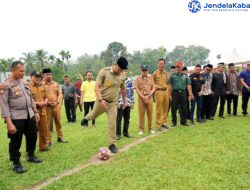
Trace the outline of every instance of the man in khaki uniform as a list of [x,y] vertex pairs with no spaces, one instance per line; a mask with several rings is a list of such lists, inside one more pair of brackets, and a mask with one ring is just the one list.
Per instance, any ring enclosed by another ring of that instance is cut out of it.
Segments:
[[144,131],[145,113],[145,109],[147,113],[148,123],[148,127],[149,133],[153,134],[155,133],[152,129],[152,123],[153,103],[153,98],[152,96],[155,90],[154,83],[151,77],[148,76],[148,68],[146,65],[142,65],[141,68],[141,75],[136,79],[134,84],[136,91],[138,95],[138,101],[139,119],[139,129],[140,127],[139,135],[143,135]]
[[34,163],[41,163],[41,160],[34,156],[35,148],[36,148],[37,134],[36,122],[39,122],[40,118],[33,99],[27,82],[23,78],[25,71],[24,64],[19,61],[14,61],[11,66],[11,75],[3,84],[0,89],[0,100],[1,114],[5,121],[7,126],[8,134],[8,138],[10,139],[9,148],[10,159],[13,163],[13,170],[17,173],[23,173],[27,171],[22,165],[20,161],[20,155],[21,157],[20,149],[22,142],[23,134],[26,138],[26,143],[27,161]]
[[62,94],[61,89],[58,83],[52,80],[52,74],[50,69],[43,69],[43,84],[48,94],[49,94],[48,101],[46,108],[47,115],[48,129],[48,133],[47,140],[49,144],[50,147],[51,143],[51,132],[53,119],[52,121],[53,118],[56,126],[57,137],[58,136],[57,142],[63,143],[67,143],[68,142],[63,139],[63,136],[61,122],[61,109],[60,102],[62,99]]
[[105,68],[100,71],[97,77],[96,82],[96,93],[97,99],[95,102],[93,110],[88,114],[87,114],[82,122],[82,125],[87,125],[88,120],[93,120],[106,111],[108,118],[108,125],[109,147],[110,151],[114,153],[119,152],[114,143],[116,135],[116,128],[117,106],[116,104],[120,89],[121,89],[122,99],[123,97],[123,104],[122,106],[124,110],[126,106],[126,98],[125,100],[126,92],[126,87],[125,83],[126,75],[124,71],[127,69],[128,62],[124,57],[120,57],[117,62],[117,63],[110,67]]
[[165,61],[164,59],[159,59],[158,62],[158,70],[157,70],[152,74],[152,78],[154,82],[155,86],[155,90],[156,90],[155,94],[156,104],[156,120],[157,130],[160,131],[161,131],[161,127],[167,129],[168,129],[167,122],[168,113],[169,109],[169,102],[168,87],[167,89],[168,83],[168,77],[166,72],[164,71]]
[[42,77],[41,73],[37,71],[33,71],[31,74],[31,80],[29,84],[29,85],[34,101],[39,112],[40,119],[38,123],[37,122],[38,127],[39,137],[39,147],[40,151],[47,151],[49,150],[47,141],[48,125],[47,120],[46,107],[48,99],[48,94],[45,89],[44,85],[41,84],[41,77]]

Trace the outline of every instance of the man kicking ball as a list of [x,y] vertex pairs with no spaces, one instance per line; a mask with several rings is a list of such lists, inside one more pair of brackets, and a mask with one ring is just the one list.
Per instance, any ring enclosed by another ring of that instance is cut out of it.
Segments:
[[124,57],[120,57],[115,64],[110,67],[103,68],[99,73],[96,80],[96,90],[95,88],[97,98],[95,102],[93,110],[89,114],[85,116],[81,123],[82,126],[86,125],[89,120],[93,120],[105,112],[107,113],[108,121],[108,128],[109,146],[109,150],[113,153],[119,152],[114,143],[115,142],[116,132],[117,103],[117,99],[121,88],[121,95],[122,93],[123,103],[122,108],[125,109],[126,105],[126,85],[125,83],[126,75],[124,71],[127,70],[128,61]]

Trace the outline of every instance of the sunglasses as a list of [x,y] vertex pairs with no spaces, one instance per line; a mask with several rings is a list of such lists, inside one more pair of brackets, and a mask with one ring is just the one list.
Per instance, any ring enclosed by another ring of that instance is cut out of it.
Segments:
[[146,69],[142,69],[142,72],[147,72],[149,70]]

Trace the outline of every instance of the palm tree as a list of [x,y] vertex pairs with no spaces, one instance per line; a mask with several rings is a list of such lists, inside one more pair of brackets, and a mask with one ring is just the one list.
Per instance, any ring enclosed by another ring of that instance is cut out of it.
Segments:
[[0,71],[3,72],[4,76],[5,79],[6,77],[6,71],[7,73],[9,66],[10,68],[10,64],[9,59],[0,59]]
[[65,70],[65,65],[64,60],[66,60],[67,61],[67,65],[68,63],[69,58],[71,58],[70,52],[69,51],[61,50],[59,53],[60,56],[61,54],[61,59],[63,63],[64,73],[66,69]]
[[34,53],[30,52],[26,53],[23,53],[23,57],[19,59],[23,61],[24,61],[25,66],[26,70],[26,74],[30,74],[34,69],[36,64],[37,58],[36,60],[36,55]]
[[38,49],[40,50],[36,50],[36,55],[38,62],[38,70],[40,70],[40,71],[46,66],[47,66],[48,63],[47,58],[47,53],[48,55],[47,51],[46,51],[43,49]]
[[50,55],[48,58],[48,61],[53,65],[56,60],[56,57],[54,55]]

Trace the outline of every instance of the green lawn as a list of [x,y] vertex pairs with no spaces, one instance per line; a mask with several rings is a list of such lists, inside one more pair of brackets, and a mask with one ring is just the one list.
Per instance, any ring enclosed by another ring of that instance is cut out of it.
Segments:
[[[112,161],[105,165],[92,166],[83,170],[76,174],[62,179],[47,187],[46,189],[250,189],[250,116],[246,117],[228,117],[224,119],[217,118],[204,124],[198,124],[191,127],[180,127],[174,128],[130,149],[126,152],[117,155]],[[77,116],[78,124],[67,124],[65,117],[64,111],[62,111],[63,118],[62,121],[65,139],[70,141],[68,144],[57,144],[55,132],[51,152],[43,153],[37,152],[37,155],[45,161],[38,165],[27,163],[25,160],[25,143],[22,147],[22,163],[29,171],[22,175],[15,174],[11,170],[11,164],[8,153],[8,140],[6,136],[6,130],[2,120],[0,123],[1,128],[0,139],[0,189],[23,189],[31,186],[43,180],[54,176],[67,169],[75,167],[85,162],[95,154],[96,154],[99,148],[107,145],[107,139],[106,116],[104,115],[97,119],[97,128],[93,128],[83,129],[79,124],[82,114],[78,111]],[[117,144],[119,148],[141,137],[137,136],[138,129],[138,119],[137,108],[131,114],[131,124],[130,131],[134,138],[130,139],[122,138]]]

